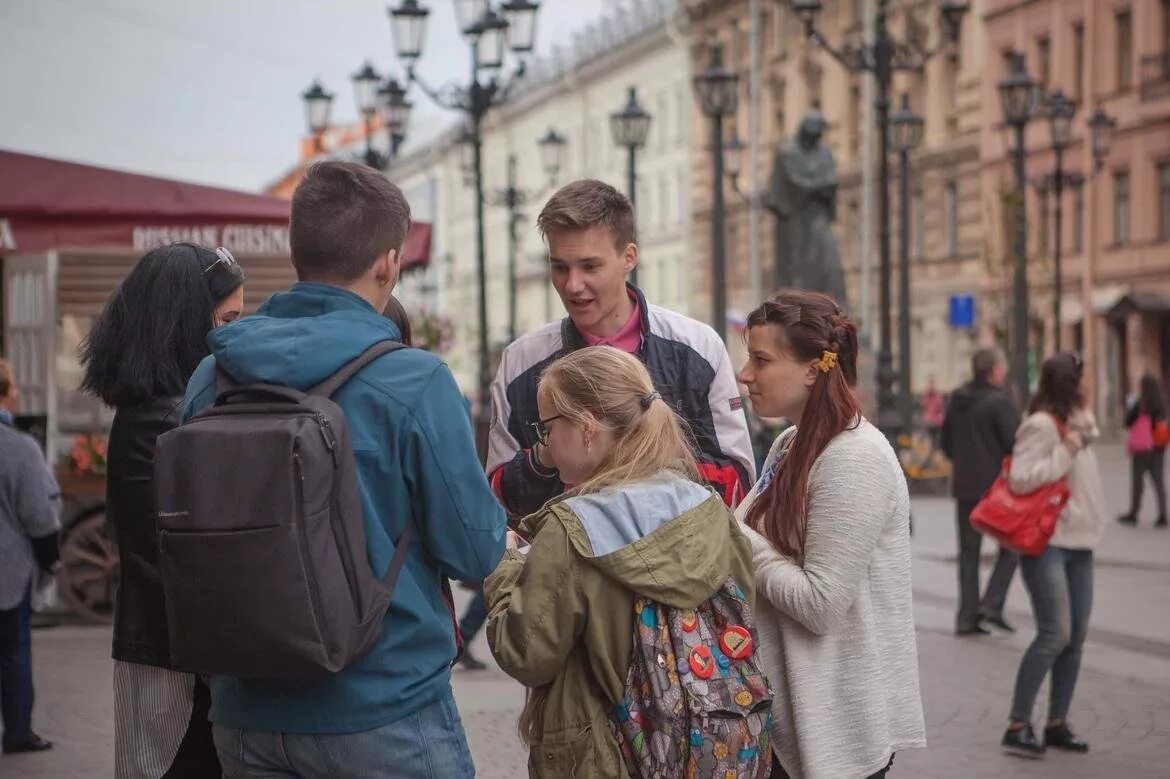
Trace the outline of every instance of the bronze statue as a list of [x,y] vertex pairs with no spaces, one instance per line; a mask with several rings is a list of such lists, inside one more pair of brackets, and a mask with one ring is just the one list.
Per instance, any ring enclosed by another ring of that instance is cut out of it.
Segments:
[[776,217],[774,282],[777,287],[792,286],[824,292],[836,298],[844,308],[847,304],[843,270],[831,226],[834,219],[837,181],[832,152],[821,142],[827,123],[815,108],[801,122],[797,138],[784,144],[775,154],[770,186],[770,208]]

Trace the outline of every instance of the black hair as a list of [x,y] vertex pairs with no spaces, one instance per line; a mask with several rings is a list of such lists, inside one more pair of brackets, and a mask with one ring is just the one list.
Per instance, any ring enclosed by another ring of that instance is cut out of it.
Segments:
[[144,255],[112,294],[80,349],[84,375],[80,388],[113,407],[137,405],[153,397],[181,395],[199,362],[210,352],[205,339],[214,326],[214,308],[244,284],[245,276],[237,264],[224,262],[214,250],[188,243],[176,243],[150,251]]
[[1166,401],[1161,384],[1155,376],[1148,373],[1142,376],[1140,383],[1140,408],[1153,419],[1166,419]]
[[412,346],[412,330],[409,316],[401,302],[396,297],[392,295],[383,312],[383,316],[395,324],[399,330],[401,335],[400,342],[408,346]]
[[1029,408],[1030,413],[1047,410],[1063,422],[1067,422],[1073,411],[1083,405],[1083,396],[1081,384],[1084,368],[1083,360],[1077,353],[1061,352],[1044,361],[1041,371],[1039,386]]

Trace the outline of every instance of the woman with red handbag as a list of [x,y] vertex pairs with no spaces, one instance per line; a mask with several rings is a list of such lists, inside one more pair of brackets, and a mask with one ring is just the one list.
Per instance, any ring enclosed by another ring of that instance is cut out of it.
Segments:
[[[1021,573],[1031,600],[1038,633],[1023,657],[1016,680],[1009,727],[1001,742],[1008,751],[1038,757],[1049,747],[1080,753],[1088,752],[1088,745],[1073,734],[1066,721],[1077,679],[1091,609],[1093,582],[1093,550],[1101,539],[1106,521],[1104,498],[1096,456],[1090,446],[1100,433],[1085,400],[1083,362],[1078,354],[1060,353],[1044,361],[1039,387],[1017,435],[1009,476],[1011,490],[1023,496],[1065,478],[1071,494],[1047,547],[1041,554],[1021,557]],[[1038,741],[1030,723],[1035,699],[1044,680],[1051,670],[1052,676],[1044,744]]]
[[1137,398],[1129,404],[1125,424],[1128,429],[1127,450],[1131,458],[1131,497],[1130,510],[1118,519],[1122,524],[1137,525],[1144,489],[1144,477],[1148,473],[1153,484],[1158,513],[1155,526],[1161,528],[1167,527],[1167,502],[1165,482],[1165,455],[1167,445],[1170,441],[1170,431],[1168,427],[1166,402],[1160,382],[1152,374],[1145,374],[1140,381],[1140,392]]

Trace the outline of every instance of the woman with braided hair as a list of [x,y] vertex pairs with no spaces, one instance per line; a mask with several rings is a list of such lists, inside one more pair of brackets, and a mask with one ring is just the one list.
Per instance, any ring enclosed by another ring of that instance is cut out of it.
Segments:
[[908,491],[902,470],[890,443],[861,413],[855,392],[858,348],[856,327],[830,296],[802,290],[780,290],[747,317],[748,360],[738,378],[748,387],[754,409],[763,416],[785,417],[797,423],[775,441],[760,479],[736,512],[753,547],[762,664],[774,686],[773,777],[855,779],[886,776],[896,751],[926,746],[912,610]]

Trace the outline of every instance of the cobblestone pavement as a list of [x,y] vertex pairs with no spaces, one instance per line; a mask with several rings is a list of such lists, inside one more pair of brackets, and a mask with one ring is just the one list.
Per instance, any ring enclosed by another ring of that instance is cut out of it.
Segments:
[[[951,635],[955,587],[953,504],[945,499],[915,499],[915,606],[922,686],[928,729],[929,748],[897,755],[895,777],[1003,777],[1140,779],[1165,776],[1170,753],[1170,591],[1170,533],[1145,527],[1111,527],[1097,555],[1095,606],[1082,672],[1069,720],[1092,745],[1089,756],[1053,754],[1038,762],[1004,756],[998,749],[1018,662],[1033,633],[1027,599],[1017,580],[1009,599],[1008,615],[1021,628],[1017,634],[962,640]],[[38,701],[34,726],[58,745],[49,753],[0,759],[0,777],[7,779],[102,777],[112,776],[112,702],[108,628],[61,627],[37,631],[34,638]],[[525,775],[526,755],[516,736],[516,719],[523,702],[523,690],[494,667],[481,673],[455,671],[455,689],[480,777],[504,779]],[[1106,450],[1101,459],[1112,511],[1120,512],[1129,488],[1120,451]],[[475,645],[478,656],[491,662],[482,636]],[[1037,722],[1044,715],[1045,690],[1038,699]]]

